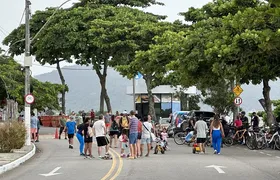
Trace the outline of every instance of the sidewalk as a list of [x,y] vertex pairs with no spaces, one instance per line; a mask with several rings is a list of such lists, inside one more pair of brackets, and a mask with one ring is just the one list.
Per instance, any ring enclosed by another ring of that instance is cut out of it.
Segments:
[[32,146],[24,146],[23,148],[19,149],[13,151],[13,153],[0,153],[0,175],[7,171],[11,170],[17,167],[29,159],[35,154],[36,150],[36,148],[34,144],[30,145]]

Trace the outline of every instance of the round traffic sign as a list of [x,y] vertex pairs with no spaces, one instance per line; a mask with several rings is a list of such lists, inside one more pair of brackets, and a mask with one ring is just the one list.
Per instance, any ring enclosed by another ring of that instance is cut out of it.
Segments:
[[27,104],[31,104],[34,103],[35,98],[34,97],[32,94],[27,94],[25,97],[25,101]]
[[241,105],[242,103],[242,98],[241,97],[237,97],[234,99],[234,103],[237,105]]

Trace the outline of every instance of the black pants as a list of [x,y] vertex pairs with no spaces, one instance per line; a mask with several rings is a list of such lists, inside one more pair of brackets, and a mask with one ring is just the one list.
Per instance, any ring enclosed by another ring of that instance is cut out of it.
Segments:
[[59,134],[59,138],[63,132],[64,128],[65,127],[60,127]]

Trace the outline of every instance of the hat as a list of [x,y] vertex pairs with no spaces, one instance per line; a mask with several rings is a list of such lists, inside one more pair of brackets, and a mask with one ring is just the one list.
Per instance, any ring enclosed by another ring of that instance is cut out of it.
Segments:
[[127,114],[127,113],[126,109],[124,112],[123,110],[123,114]]

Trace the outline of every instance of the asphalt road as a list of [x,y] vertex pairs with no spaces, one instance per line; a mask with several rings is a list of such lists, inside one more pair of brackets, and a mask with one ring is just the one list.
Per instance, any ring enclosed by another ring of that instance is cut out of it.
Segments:
[[[114,160],[99,160],[95,158],[91,160],[87,160],[80,157],[78,152],[77,143],[73,150],[68,149],[67,140],[55,140],[51,139],[42,139],[37,145],[39,150],[36,156],[18,168],[6,173],[0,177],[1,180],[12,180],[16,179],[25,180],[43,180],[47,179],[56,180],[62,179],[73,180],[79,179],[88,180],[110,179],[129,180],[135,179],[144,180],[154,180],[152,179],[171,180],[183,179],[202,180],[206,179],[211,180],[221,179],[232,180],[280,180],[280,151],[271,150],[253,151],[249,150],[244,146],[235,146],[228,148],[222,148],[222,155],[214,155],[209,147],[206,154],[192,154],[192,148],[185,145],[179,146],[175,144],[169,138],[170,150],[163,154],[152,155],[147,158],[145,157],[134,160],[122,159],[118,157],[119,149],[114,149],[110,152],[114,155]],[[57,170],[53,176],[43,176],[39,174],[47,174],[54,170]],[[96,146],[94,145],[93,151],[95,156],[97,156]],[[216,166],[222,166],[220,169]]]

